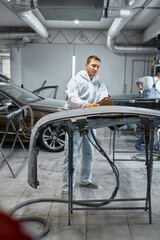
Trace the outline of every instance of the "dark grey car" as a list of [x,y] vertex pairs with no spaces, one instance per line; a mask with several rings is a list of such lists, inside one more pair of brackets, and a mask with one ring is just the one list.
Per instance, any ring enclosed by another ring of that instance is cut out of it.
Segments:
[[[0,82],[0,106],[7,105],[5,104],[9,105],[9,112],[12,112],[25,105],[29,106],[30,111],[25,119],[26,126],[30,124],[31,120],[34,120],[34,124],[35,123],[41,118],[51,113],[54,113],[62,111],[67,110],[67,103],[68,102],[59,100],[41,97],[36,95],[29,91],[25,89],[9,83]],[[61,132],[57,138],[57,136],[55,126],[54,128],[52,124],[48,126],[43,128],[38,139],[39,145],[49,151],[56,152],[64,150],[65,133]],[[0,125],[0,131],[3,132],[5,128],[6,124],[5,120],[1,120]],[[21,136],[24,141],[29,141],[29,138],[25,138],[25,136]],[[11,137],[8,138],[11,139]]]
[[5,82],[10,83],[10,79],[6,76],[1,73],[0,74],[0,82]]

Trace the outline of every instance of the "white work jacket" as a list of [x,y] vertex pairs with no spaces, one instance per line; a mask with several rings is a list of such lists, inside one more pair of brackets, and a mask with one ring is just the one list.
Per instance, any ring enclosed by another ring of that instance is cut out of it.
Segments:
[[99,81],[99,76],[97,75],[91,80],[85,70],[81,70],[83,71],[78,72],[75,77],[72,78],[67,85],[66,94],[67,92],[68,98],[68,106],[71,108],[81,108],[85,107],[86,104],[91,103],[99,103],[104,97],[108,97],[108,91],[105,85]]

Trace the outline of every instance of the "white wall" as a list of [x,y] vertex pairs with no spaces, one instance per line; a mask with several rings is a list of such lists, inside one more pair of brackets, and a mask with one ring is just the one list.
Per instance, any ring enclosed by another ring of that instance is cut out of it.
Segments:
[[17,47],[12,47],[10,50],[10,56],[11,68],[10,66],[11,72],[11,81],[15,84],[19,86],[21,86],[22,82],[22,67],[21,52],[21,48]]
[[101,66],[99,72],[100,79],[105,83],[108,89],[110,95],[116,94],[131,93],[137,93],[138,89],[135,83],[136,79],[145,75],[151,75],[151,69],[154,55],[135,54],[116,54],[112,52],[108,49],[106,45],[75,45],[76,65],[76,72],[85,67],[85,62],[88,56],[93,54],[99,56],[102,61]]
[[99,72],[100,80],[104,82],[106,85],[109,92],[109,94],[118,94],[123,91],[122,90],[123,86],[124,59],[123,55],[122,57],[114,54],[110,51],[109,51],[105,45],[87,45],[81,46],[83,45],[77,45],[76,48],[77,63],[76,68],[77,72],[82,67],[84,67],[84,64],[88,56],[93,55],[97,55],[101,60],[101,66]]
[[49,85],[59,85],[57,96],[58,99],[65,99],[65,88],[68,81],[71,77],[72,55],[72,45],[60,44],[53,45],[47,44],[31,44],[33,45],[28,45],[22,48],[22,79],[24,87],[28,89],[33,91],[35,89],[40,87],[45,80],[47,80],[46,86]]
[[[57,99],[62,99],[63,101],[66,97],[65,90],[67,83],[71,77],[72,73],[72,64],[73,44],[30,44],[23,47],[21,51],[22,67],[22,83],[24,87],[32,91],[37,88],[41,86],[44,80],[48,80],[46,85],[59,85]],[[134,92],[138,92],[137,86],[135,84],[135,80],[139,77],[150,74],[151,67],[154,56],[140,55],[137,54],[133,55],[119,55],[115,54],[108,50],[106,45],[76,44],[74,50],[76,57],[76,72],[80,70],[85,69],[85,64],[86,60],[89,55],[96,55],[100,57],[102,61],[101,67],[99,72],[100,78],[106,85],[108,89],[110,95],[127,93]]]

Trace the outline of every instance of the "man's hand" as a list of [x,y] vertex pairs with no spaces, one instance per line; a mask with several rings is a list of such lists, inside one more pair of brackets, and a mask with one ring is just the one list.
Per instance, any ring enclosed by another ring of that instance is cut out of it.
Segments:
[[89,103],[85,106],[88,107],[98,107],[100,105],[96,103]]
[[143,90],[139,90],[139,93],[141,97],[143,97],[144,91]]

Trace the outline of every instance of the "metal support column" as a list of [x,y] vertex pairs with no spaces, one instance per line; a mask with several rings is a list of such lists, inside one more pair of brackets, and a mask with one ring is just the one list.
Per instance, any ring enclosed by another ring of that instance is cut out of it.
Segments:
[[[151,200],[151,187],[152,179],[153,161],[153,151],[154,135],[155,127],[151,125],[149,129],[146,124],[144,129],[145,133],[145,137],[146,159],[147,177],[147,188],[146,199],[146,203],[145,207],[149,209],[149,222],[151,225],[152,221],[152,217]],[[147,125],[147,122],[148,122],[149,125],[149,121],[145,120]]]
[[68,180],[69,184],[68,188],[69,186],[68,193],[68,225],[72,224],[71,223],[70,219],[71,217],[72,210],[71,210],[73,207],[73,171],[74,173],[73,164],[73,131],[70,129],[69,128],[68,135],[69,135],[68,138],[68,154],[69,158],[68,169]]

